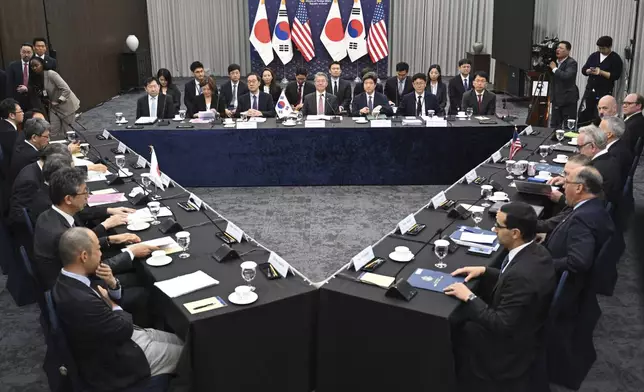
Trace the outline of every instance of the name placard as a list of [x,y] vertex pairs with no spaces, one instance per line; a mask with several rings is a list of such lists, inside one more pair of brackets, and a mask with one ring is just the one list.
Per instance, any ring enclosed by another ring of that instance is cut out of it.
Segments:
[[499,162],[502,158],[501,152],[499,151],[498,151],[493,154],[492,155],[492,159],[494,163],[495,163]]
[[242,241],[244,232],[237,226],[233,223],[232,222],[228,222],[226,230],[226,233],[232,236],[237,242],[241,243]]
[[127,151],[127,147],[126,146],[123,142],[119,142],[119,144],[117,148],[117,151],[120,153],[125,153]]
[[190,193],[189,200],[192,204],[193,204],[200,210],[202,207],[203,203],[201,199],[192,193]]
[[240,121],[236,123],[236,128],[239,129],[257,129],[257,122],[253,122],[247,121],[249,122],[242,121]]
[[306,120],[305,123],[305,128],[325,128],[326,124],[324,120]]
[[137,163],[137,165],[141,167],[141,168],[145,168],[147,165],[147,161],[142,156],[138,156]]
[[375,258],[372,246],[369,246],[352,258],[352,262],[356,271],[360,270],[363,267],[368,263]]
[[103,133],[102,134],[103,138],[108,139],[110,139],[111,135],[110,134],[107,130],[104,129]]
[[401,232],[401,234],[404,234],[410,230],[416,223],[414,214],[411,214],[405,218],[398,223],[398,226]]
[[443,190],[431,199],[431,204],[434,208],[435,209],[439,208],[447,199],[445,194]]
[[465,179],[467,183],[468,184],[472,183],[478,176],[475,170],[473,169],[465,175]]
[[372,128],[389,128],[393,125],[392,124],[391,120],[381,120],[373,119],[375,120],[371,120],[371,124],[370,124]]
[[268,261],[277,271],[284,279],[286,277],[290,268],[289,264],[282,258],[274,252],[271,252]]
[[162,183],[164,187],[168,188],[169,187],[172,185],[171,179],[164,173],[162,173],[160,177]]

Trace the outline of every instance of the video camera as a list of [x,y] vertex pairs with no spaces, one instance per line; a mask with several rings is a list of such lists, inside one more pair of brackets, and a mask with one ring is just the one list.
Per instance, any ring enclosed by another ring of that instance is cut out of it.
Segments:
[[533,69],[537,71],[545,71],[549,70],[549,65],[551,61],[556,61],[556,50],[560,42],[559,37],[550,38],[546,36],[542,42],[532,45],[532,52],[531,61]]

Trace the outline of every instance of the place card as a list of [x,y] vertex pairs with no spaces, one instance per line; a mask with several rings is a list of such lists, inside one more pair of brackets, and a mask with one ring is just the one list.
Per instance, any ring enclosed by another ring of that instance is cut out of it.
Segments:
[[201,199],[192,193],[190,193],[189,200],[192,203],[200,210],[202,208],[203,202]]
[[286,278],[287,275],[290,268],[289,264],[281,257],[274,252],[271,252],[268,261],[277,271],[282,277]]
[[323,120],[306,120],[305,123],[305,128],[324,128],[326,125],[325,121]]
[[168,188],[173,185],[172,184],[170,177],[165,174],[166,173],[161,173],[160,179],[163,186],[167,188]]
[[531,135],[534,131],[531,125],[529,126],[528,127],[524,129],[524,133],[527,135]]
[[372,246],[369,246],[363,250],[351,259],[352,262],[356,271],[358,271],[368,263],[375,258]]
[[258,125],[258,123],[257,122],[243,121],[238,121],[236,124],[236,128],[239,129],[257,129]]
[[392,124],[391,120],[381,120],[373,119],[375,120],[371,120],[371,128],[391,128]]
[[137,166],[141,166],[139,167],[144,168],[147,166],[147,161],[141,156],[139,156],[137,160]]
[[496,151],[491,157],[494,163],[495,163],[499,162],[502,158],[501,152],[500,151]]
[[433,209],[438,209],[441,205],[447,201],[446,195],[445,195],[444,191],[441,191],[435,196],[431,199],[431,205],[435,208]]
[[225,232],[231,236],[239,243],[241,243],[243,238],[244,232],[237,226],[233,223],[229,221],[226,228]]
[[448,125],[446,120],[442,118],[439,118],[435,117],[430,119],[430,120],[425,122],[427,128],[428,127],[447,127]]
[[111,136],[109,132],[105,129],[104,130],[102,133],[102,137],[106,139],[110,139]]
[[123,142],[119,142],[119,144],[117,148],[117,152],[122,154],[127,152],[127,147]]
[[467,183],[468,184],[472,183],[478,176],[475,170],[476,169],[473,169],[465,175],[465,179]]
[[416,226],[416,222],[414,214],[411,214],[405,218],[398,223],[398,226],[401,232],[401,235],[407,233],[415,224]]

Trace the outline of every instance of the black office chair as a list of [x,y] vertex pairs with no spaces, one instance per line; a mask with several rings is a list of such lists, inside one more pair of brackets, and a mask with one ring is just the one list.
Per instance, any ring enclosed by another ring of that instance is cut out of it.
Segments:
[[[39,301],[39,307],[42,301],[42,291],[37,291],[34,285],[29,282],[34,282],[35,276],[30,264],[31,271],[26,271],[26,266],[24,262],[17,261],[14,265],[9,274],[7,281],[7,288],[18,306],[22,306],[34,303]],[[22,208],[26,229],[25,233],[14,233],[14,238],[18,238],[18,243],[26,249],[32,250],[33,244],[34,228],[28,214],[26,208]],[[20,258],[20,255],[16,255]]]
[[617,264],[625,250],[625,244],[622,233],[617,231],[603,244],[601,249],[593,264],[591,272],[591,283],[594,290],[597,294],[608,296],[612,296],[618,279]]
[[31,280],[33,287],[35,299],[38,305],[41,312],[39,320],[45,337],[47,337],[49,333],[47,318],[47,309],[44,297],[42,294],[44,290],[37,277],[35,276],[32,263],[24,247],[25,246],[20,246],[19,251],[22,261],[23,265],[29,276]]

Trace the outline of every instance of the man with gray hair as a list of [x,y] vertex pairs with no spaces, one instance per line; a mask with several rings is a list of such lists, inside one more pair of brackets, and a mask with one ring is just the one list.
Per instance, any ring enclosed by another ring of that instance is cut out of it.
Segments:
[[633,162],[633,156],[630,147],[628,146],[621,140],[625,132],[625,121],[618,117],[615,116],[611,117],[604,117],[599,126],[602,131],[607,135],[607,144],[606,149],[611,156],[619,163],[620,171],[623,180],[625,180]]
[[[183,343],[176,335],[153,329],[143,329],[134,324],[131,315],[123,310],[118,303],[127,289],[122,288],[109,266],[101,262],[101,247],[96,234],[86,228],[74,227],[64,232],[60,239],[59,250],[62,268],[52,289],[52,293],[60,323],[69,343],[70,349],[79,369],[79,375],[91,391],[105,391],[124,390],[152,376],[174,373],[183,349]],[[89,277],[94,275],[102,280],[102,285],[93,284]]]
[[305,96],[303,102],[302,113],[304,116],[311,115],[339,115],[339,107],[337,97],[332,94],[328,94],[326,90],[328,85],[328,78],[326,74],[319,71],[315,76],[314,82],[316,91]]
[[598,170],[603,179],[603,188],[607,201],[611,202],[616,206],[621,197],[622,186],[623,186],[619,163],[614,157],[607,153],[607,135],[597,126],[591,125],[581,128],[577,140],[579,153],[588,157],[592,160],[592,166]]

